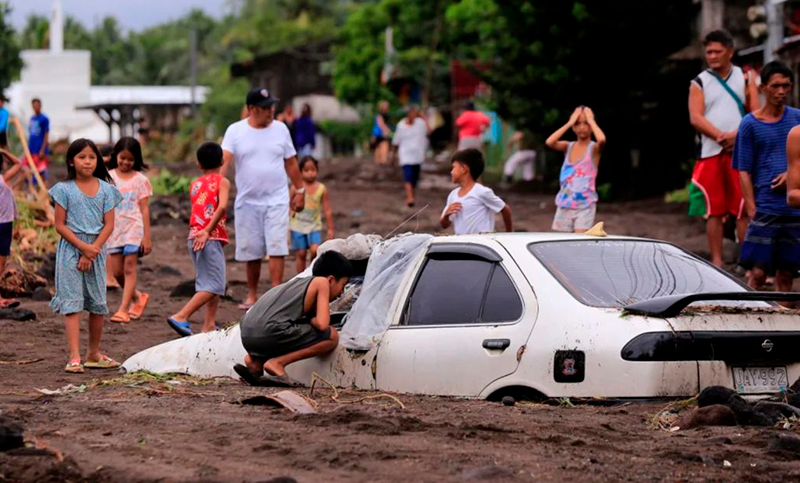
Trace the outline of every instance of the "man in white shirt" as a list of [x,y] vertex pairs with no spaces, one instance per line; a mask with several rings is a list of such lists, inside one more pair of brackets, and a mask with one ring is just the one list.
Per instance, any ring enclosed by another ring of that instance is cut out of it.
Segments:
[[413,207],[415,202],[414,191],[418,182],[422,165],[427,155],[429,130],[427,122],[420,114],[416,106],[412,105],[408,110],[406,118],[397,125],[392,141],[397,150],[399,162],[403,172],[407,206]]
[[[240,308],[249,309],[257,300],[257,286],[260,278],[261,264],[265,255],[269,255],[269,267],[271,286],[275,287],[282,282],[285,257],[288,253],[287,239],[290,203],[293,210],[301,212],[304,206],[305,192],[296,157],[296,153],[289,130],[285,124],[274,119],[274,105],[280,101],[266,89],[260,88],[249,91],[246,101],[248,116],[229,126],[222,141],[223,159],[222,175],[226,173],[231,161],[235,163],[235,181],[237,192],[234,206],[235,246],[235,259],[247,263],[247,276],[248,296]],[[294,199],[290,200],[287,175],[296,189]]]

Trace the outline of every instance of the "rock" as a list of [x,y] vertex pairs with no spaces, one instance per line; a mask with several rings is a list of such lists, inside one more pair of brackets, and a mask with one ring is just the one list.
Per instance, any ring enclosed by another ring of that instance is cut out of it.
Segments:
[[298,483],[297,480],[291,477],[285,476],[282,476],[278,477],[272,478],[268,480],[260,481],[257,483]]
[[27,309],[21,308],[0,308],[0,320],[4,319],[7,320],[23,321],[36,320],[36,314],[32,311]]
[[502,399],[502,404],[505,406],[513,406],[516,404],[516,400],[511,396],[504,396]]
[[516,475],[511,470],[495,465],[490,465],[466,471],[462,473],[460,480],[465,481],[493,481],[514,479]]
[[789,391],[800,394],[800,378],[799,378],[790,386]]
[[792,405],[778,402],[768,401],[759,401],[754,405],[755,409],[761,412],[771,418],[777,420],[794,416],[800,417],[800,409]]
[[771,426],[780,418],[771,417],[756,409],[733,390],[729,388],[721,386],[712,386],[704,389],[698,397],[698,405],[700,408],[715,405],[723,405],[727,406],[735,413],[737,423],[742,425]]
[[733,390],[723,386],[711,386],[702,390],[698,397],[697,401],[698,407],[703,407],[718,404],[723,404],[727,405],[728,401],[731,397],[741,397]]
[[789,459],[795,459],[800,458],[800,438],[794,436],[783,434],[779,434],[769,443],[768,450],[769,453],[783,456]]
[[195,280],[186,280],[181,282],[174,287],[170,293],[170,297],[183,298],[188,298],[192,297],[195,293]]
[[736,416],[732,409],[726,405],[720,404],[715,404],[694,409],[691,413],[684,415],[674,425],[682,430],[686,430],[702,426],[733,426],[737,425],[737,421]]
[[0,416],[0,451],[7,451],[24,446],[23,433],[23,427],[15,421],[5,416]]
[[33,292],[31,296],[32,300],[37,301],[50,301],[52,298],[52,294],[48,288],[44,287],[37,287]]
[[181,272],[175,268],[170,266],[164,265],[159,265],[156,270],[156,273],[161,276],[181,276]]

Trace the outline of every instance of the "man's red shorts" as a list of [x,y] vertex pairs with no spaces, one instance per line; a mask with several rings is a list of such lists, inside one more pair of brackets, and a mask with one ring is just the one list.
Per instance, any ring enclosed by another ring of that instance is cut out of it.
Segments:
[[706,216],[723,216],[727,214],[740,218],[744,211],[744,202],[742,197],[738,171],[732,168],[732,158],[730,152],[722,152],[717,155],[697,160],[692,177],[692,183],[702,191],[706,202]]

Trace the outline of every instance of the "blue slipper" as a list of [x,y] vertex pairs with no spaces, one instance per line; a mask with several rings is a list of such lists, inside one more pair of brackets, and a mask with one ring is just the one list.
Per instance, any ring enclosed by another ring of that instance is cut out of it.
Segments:
[[178,334],[184,337],[192,335],[192,331],[190,325],[188,321],[177,321],[172,316],[167,319],[169,326],[174,329]]

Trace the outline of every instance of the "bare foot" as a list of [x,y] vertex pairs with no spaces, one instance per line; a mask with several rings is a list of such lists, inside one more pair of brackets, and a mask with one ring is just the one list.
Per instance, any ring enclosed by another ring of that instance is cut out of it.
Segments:
[[252,374],[259,376],[263,373],[263,364],[258,363],[252,359],[249,355],[246,355],[245,360],[244,358],[245,365]]
[[285,367],[281,365],[274,359],[270,359],[263,365],[263,369],[270,375],[278,377],[282,376],[286,374]]

